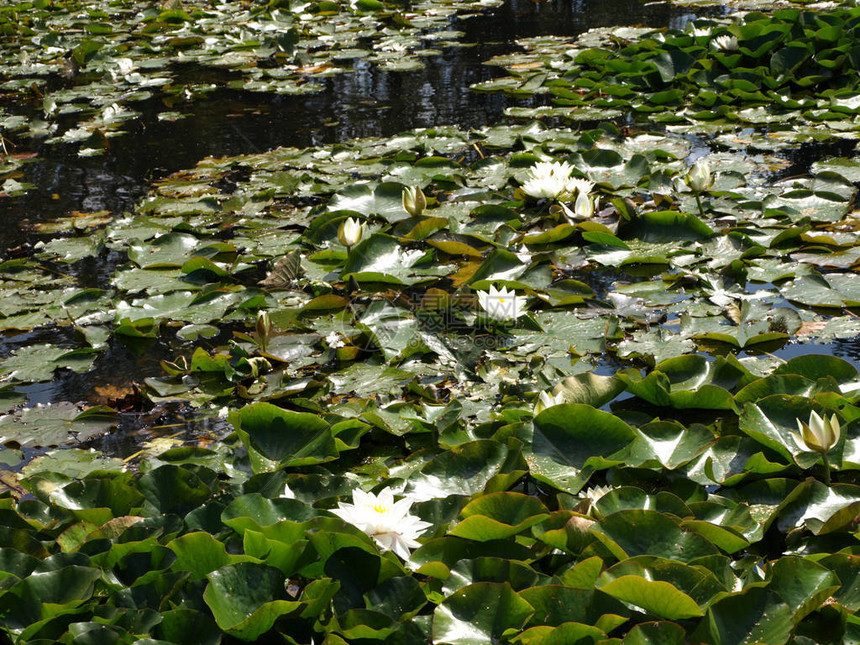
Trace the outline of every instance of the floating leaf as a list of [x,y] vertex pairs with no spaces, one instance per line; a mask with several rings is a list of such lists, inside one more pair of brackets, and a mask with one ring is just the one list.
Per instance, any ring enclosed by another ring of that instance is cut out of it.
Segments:
[[519,629],[533,611],[531,605],[515,593],[508,583],[475,583],[459,590],[444,600],[435,610],[433,620],[433,640],[457,645],[475,645],[500,638],[506,629]]
[[259,456],[255,458],[255,468],[259,470],[269,470],[269,464],[297,465],[319,463],[336,458],[338,454],[329,426],[324,420],[313,414],[291,412],[267,403],[256,403],[245,407],[233,414],[231,418],[250,454]]
[[673,519],[668,515],[648,510],[623,510],[609,515],[591,529],[600,540],[620,559],[642,555],[651,555],[688,562],[696,558],[717,553],[717,549],[705,539],[693,533],[687,532],[682,529],[679,521]]
[[511,492],[501,492],[483,496],[465,506],[461,512],[464,518],[449,534],[482,542],[507,538],[522,532],[547,518],[548,514],[545,507],[535,498]]
[[222,567],[208,575],[209,582],[203,595],[204,600],[211,610],[219,627],[226,632],[244,640],[255,639],[269,630],[279,617],[296,612],[303,606],[300,602],[286,600],[282,574],[273,568],[251,563],[240,563]]
[[621,600],[642,608],[648,612],[670,620],[674,620],[702,616],[703,612],[692,598],[678,590],[670,583],[659,581],[650,581],[636,575],[629,575],[616,578],[600,587],[601,591]]

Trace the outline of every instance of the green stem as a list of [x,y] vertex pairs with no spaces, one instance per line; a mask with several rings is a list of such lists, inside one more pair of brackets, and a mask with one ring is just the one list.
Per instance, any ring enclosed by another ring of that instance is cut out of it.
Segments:
[[700,197],[700,194],[697,192],[695,195],[696,200],[700,215],[704,218],[704,211]]
[[831,470],[828,458],[826,453],[823,454],[824,472],[824,481],[825,485],[829,487],[831,484],[831,474],[830,470]]

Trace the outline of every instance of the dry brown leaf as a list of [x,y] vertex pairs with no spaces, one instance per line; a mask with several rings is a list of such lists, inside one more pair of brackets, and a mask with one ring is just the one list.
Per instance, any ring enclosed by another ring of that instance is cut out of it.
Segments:
[[808,322],[803,322],[801,326],[796,332],[796,336],[813,335],[825,328],[827,323],[823,321],[810,321]]

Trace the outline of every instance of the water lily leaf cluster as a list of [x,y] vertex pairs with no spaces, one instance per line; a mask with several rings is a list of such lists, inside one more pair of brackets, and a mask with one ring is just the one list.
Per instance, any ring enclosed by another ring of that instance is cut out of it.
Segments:
[[[754,174],[759,165],[729,153],[712,153],[713,184],[696,194],[684,182],[689,142],[671,135],[624,135],[609,124],[583,133],[531,124],[467,132],[448,127],[310,149],[282,149],[265,154],[203,161],[196,169],[162,180],[133,216],[121,217],[86,237],[70,232],[38,246],[35,258],[5,262],[3,326],[9,331],[62,330],[67,339],[61,345],[24,341],[0,367],[11,381],[24,384],[69,377],[118,350],[139,351],[157,345],[165,348],[163,368],[147,374],[150,397],[157,401],[230,402],[237,394],[245,400],[378,392],[384,405],[417,388],[433,400],[476,390],[495,397],[519,382],[525,394],[615,360],[643,366],[699,349],[715,354],[768,351],[798,340],[846,338],[857,334],[858,325],[848,311],[860,300],[852,281],[856,245],[851,207],[855,185],[836,170],[851,167],[847,160],[822,161],[811,176],[772,182]],[[591,218],[578,217],[571,203],[580,190],[551,199],[528,195],[523,189],[540,163],[562,167],[598,207]],[[105,288],[83,288],[72,277],[82,241],[95,253],[122,258]],[[481,304],[481,294],[513,294],[517,314],[499,328]],[[410,215],[403,197],[411,190],[422,190],[424,208]],[[338,237],[348,222],[360,234],[348,248]],[[271,319],[264,337],[253,327],[260,311]],[[471,161],[462,154],[477,145],[483,155]],[[66,275],[50,267],[69,265]]]
[[423,67],[423,58],[458,40],[461,33],[448,29],[451,16],[465,16],[496,4],[495,0],[449,3],[429,0],[405,6],[376,0],[301,2],[276,1],[255,6],[233,1],[205,2],[193,0],[176,7],[153,3],[67,0],[14,2],[0,9],[0,93],[11,107],[0,111],[0,141],[9,141],[0,148],[0,195],[15,196],[34,186],[21,180],[21,166],[34,157],[36,142],[75,147],[82,156],[102,155],[143,110],[157,110],[160,118],[173,121],[185,117],[189,103],[218,89],[292,95],[318,92],[324,89],[323,79],[349,70],[357,59],[385,70],[409,70]]
[[[479,423],[469,415],[468,401],[413,405],[411,428],[399,434],[389,432],[379,411],[346,403],[318,413],[293,411],[267,403],[246,404],[231,417],[237,433],[212,448],[172,447],[132,474],[108,462],[63,472],[29,466],[19,483],[32,497],[25,502],[6,495],[1,569],[8,581],[0,595],[0,625],[18,642],[64,641],[92,631],[109,632],[117,642],[158,641],[249,642],[277,635],[298,643],[324,637],[351,640],[414,639],[470,643],[477,633],[514,642],[551,637],[609,643],[640,638],[642,633],[673,634],[674,641],[784,643],[800,635],[850,638],[856,608],[853,523],[859,504],[855,395],[842,394],[860,380],[856,368],[835,357],[807,356],[790,360],[765,377],[755,376],[733,358],[712,361],[698,354],[663,361],[645,376],[632,369],[612,377],[569,378],[558,389],[564,399],[534,416],[510,396],[491,419]],[[785,442],[784,434],[812,409],[832,414],[847,430],[831,451],[835,479],[830,489],[818,480],[820,458]],[[395,546],[366,528],[367,514],[385,513],[392,503],[416,529]],[[658,413],[645,423],[645,407],[616,396],[625,389]],[[592,407],[607,397],[614,401],[611,412]]]
[[[860,501],[855,366],[829,355],[806,356],[781,362],[755,351],[777,349],[792,341],[855,335],[852,263],[829,259],[852,250],[852,181],[833,170],[848,163],[831,161],[818,174],[776,182],[721,169],[718,159],[739,163],[730,153],[711,154],[714,183],[695,195],[684,181],[689,144],[680,138],[626,137],[610,125],[578,132],[529,124],[470,132],[447,128],[323,147],[211,160],[158,184],[136,212],[115,220],[97,237],[102,253],[123,257],[104,289],[80,291],[73,278],[46,269],[63,263],[65,237],[56,238],[35,257],[6,264],[7,287],[39,294],[8,312],[17,329],[68,331],[63,344],[22,342],[2,365],[8,380],[24,384],[72,374],[113,351],[160,346],[165,359],[145,384],[151,402],[190,401],[204,409],[226,407],[232,433],[211,446],[189,445],[156,450],[130,470],[93,456],[65,461],[50,453],[8,479],[0,625],[19,642],[69,640],[99,630],[122,642],[251,641],[280,635],[298,644],[320,639],[460,642],[570,638],[609,643],[667,633],[678,642],[786,642],[837,628],[839,639],[852,638],[853,524]],[[98,436],[120,421],[114,409],[22,406],[13,398],[2,421],[12,462],[26,457],[20,452]],[[521,190],[536,162],[564,160],[598,205],[591,219],[566,216],[567,197],[537,198]],[[799,444],[791,435],[814,413],[840,423],[839,438],[824,456]],[[393,504],[415,530],[397,538],[366,517]],[[517,315],[488,317],[478,294],[517,297]],[[427,205],[414,215],[404,208],[404,190],[419,186]],[[361,239],[345,247],[337,234],[347,220],[360,226]],[[360,489],[380,502],[343,514]],[[31,353],[47,356],[35,373]],[[236,187],[220,179],[245,175]]]
[[[717,137],[708,155],[676,131],[630,131],[608,121],[574,128],[531,122],[469,130],[441,127],[329,145],[207,160],[157,182],[133,212],[80,227],[60,221],[31,252],[0,264],[0,327],[7,336],[0,356],[3,450],[0,454],[0,629],[18,643],[404,642],[758,643],[851,642],[858,638],[856,518],[860,509],[860,374],[853,363],[816,350],[813,343],[858,337],[856,157],[833,155],[790,177],[775,172],[791,166],[784,149],[746,155]],[[110,407],[94,400],[34,404],[45,387],[62,394],[66,384],[134,355],[148,356],[122,377],[138,387],[108,392]],[[134,416],[153,439],[123,461],[85,450]],[[173,437],[176,425],[163,422],[171,405],[211,418],[218,439]],[[778,14],[772,39],[785,38],[784,24],[828,24],[828,14]],[[152,39],[203,18],[174,7]],[[753,51],[745,27],[714,22],[713,36],[735,35],[740,52]],[[96,285],[86,283],[81,268],[96,255],[108,267]],[[638,30],[617,32],[646,62],[649,52]],[[611,56],[591,53],[619,73],[637,77]],[[715,48],[701,46],[699,61],[716,59]],[[359,1],[355,14],[385,8]],[[674,35],[689,47],[704,35]]]
[[857,19],[856,9],[845,7],[820,12],[793,8],[764,13],[748,11],[723,19],[700,19],[689,24],[686,29],[595,28],[573,40],[557,37],[538,37],[519,41],[526,51],[522,54],[504,55],[492,61],[506,67],[510,76],[475,84],[473,89],[503,92],[517,96],[549,95],[552,106],[509,108],[509,114],[521,118],[559,117],[577,121],[628,116],[641,123],[660,123],[675,131],[728,133],[720,141],[728,146],[742,129],[769,128],[768,136],[743,134],[734,144],[769,150],[781,144],[848,136],[855,139],[858,89],[853,32]]

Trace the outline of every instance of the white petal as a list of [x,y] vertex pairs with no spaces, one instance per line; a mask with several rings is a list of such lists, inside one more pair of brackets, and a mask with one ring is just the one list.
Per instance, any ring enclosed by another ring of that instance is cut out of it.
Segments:
[[356,507],[371,507],[376,503],[376,499],[374,495],[366,492],[359,488],[355,488],[353,491],[353,502]]

